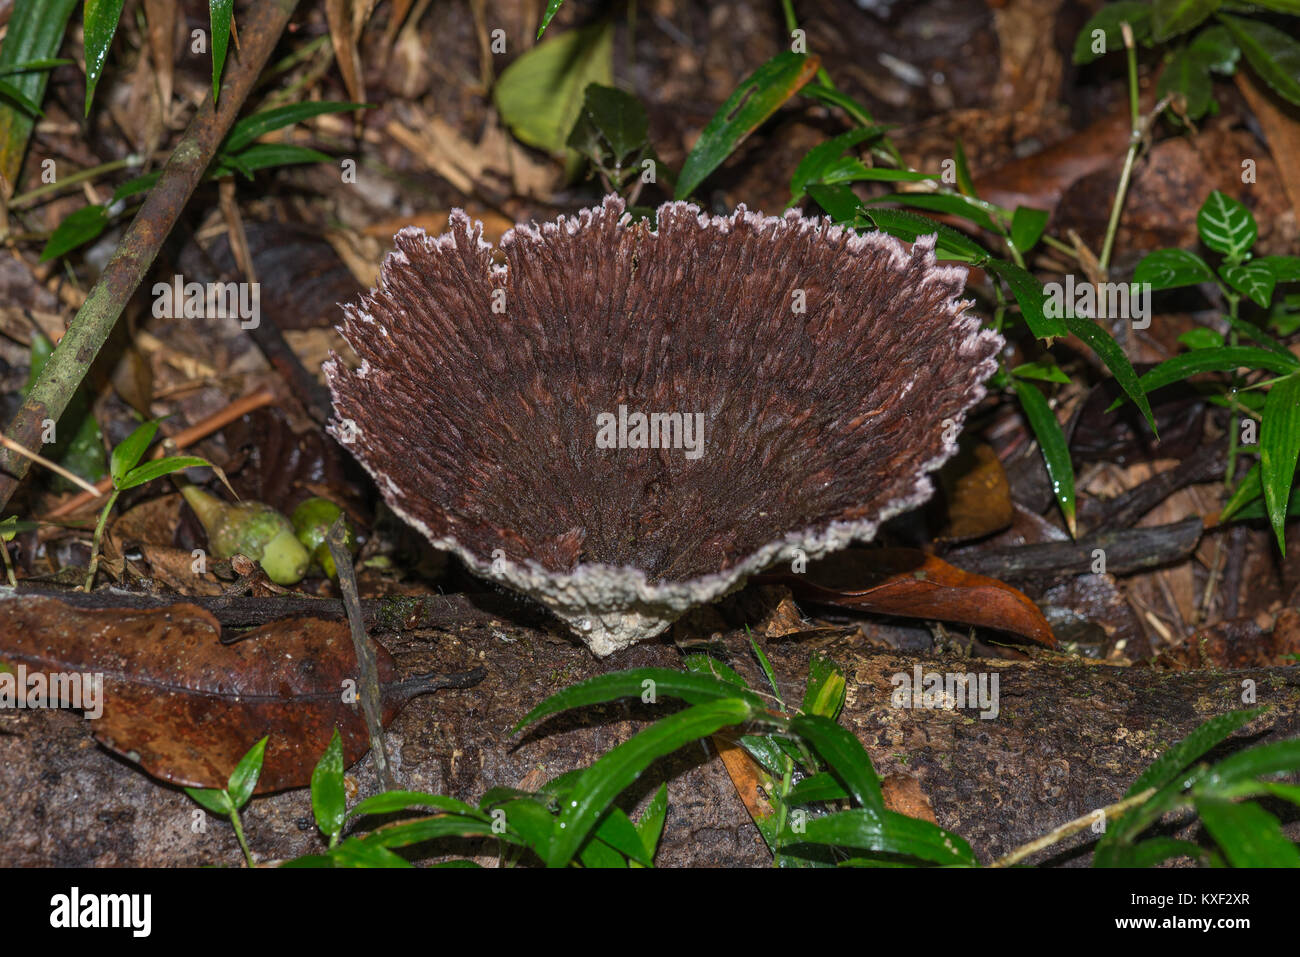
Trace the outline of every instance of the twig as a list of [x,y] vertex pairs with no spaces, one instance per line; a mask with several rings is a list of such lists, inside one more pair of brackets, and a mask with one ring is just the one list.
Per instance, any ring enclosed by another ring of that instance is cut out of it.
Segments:
[[370,739],[372,754],[382,787],[389,791],[396,787],[387,757],[383,733],[381,691],[375,650],[365,628],[351,554],[345,542],[344,521],[340,515],[326,535],[326,542],[337,569],[339,587],[348,615],[348,619],[361,677],[360,697]]
[[99,495],[96,487],[67,469],[10,439],[0,434],[0,445],[42,466],[66,479],[89,493]]
[[1148,789],[1103,808],[1096,810],[1065,824],[1042,836],[1016,849],[993,862],[989,866],[995,868],[1008,867],[1033,854],[1091,826],[1101,816],[1102,821],[1119,817],[1134,807],[1146,802],[1156,791],[1155,787]]
[[[298,0],[268,0],[251,8],[245,28],[239,68],[230,72],[216,106],[207,98],[169,159],[156,186],[150,192],[113,255],[5,433],[10,438],[26,447],[40,447],[43,421],[58,420],[110,334],[126,304],[144,278],[248,96],[296,6]],[[7,504],[30,465],[28,458],[7,451],[0,456],[0,507]]]

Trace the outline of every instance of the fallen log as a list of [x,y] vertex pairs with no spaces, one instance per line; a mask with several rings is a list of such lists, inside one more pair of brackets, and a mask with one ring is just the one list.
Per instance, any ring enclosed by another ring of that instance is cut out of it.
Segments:
[[[1213,715],[1243,707],[1243,691],[1250,688],[1272,709],[1233,739],[1266,740],[1300,736],[1300,668],[1180,672],[1108,666],[1034,648],[1025,661],[906,654],[868,646],[856,626],[761,639],[786,700],[800,700],[812,651],[827,653],[845,669],[849,687],[843,722],[864,742],[880,774],[922,791],[940,825],[965,836],[983,863],[1096,808],[1112,803],[1161,751]],[[373,636],[394,653],[401,674],[486,669],[480,685],[416,699],[391,725],[386,740],[399,786],[475,799],[491,786],[536,787],[555,775],[587,764],[674,705],[617,704],[556,716],[520,737],[510,734],[512,725],[542,698],[574,682],[615,669],[647,666],[678,667],[681,652],[668,640],[651,641],[602,660],[554,632],[469,612],[460,620],[448,616],[434,628],[375,622]],[[178,789],[158,782],[92,743],[83,719],[73,711],[1,711],[0,724],[0,865],[167,866],[238,862],[240,854],[230,827],[206,815]],[[627,796],[629,807],[645,802],[663,780],[669,781],[669,810],[659,865],[766,866],[771,861],[712,743],[700,741],[655,764]],[[261,860],[283,859],[320,850],[305,789],[256,799],[242,816],[250,844]],[[997,716],[982,719],[977,711],[892,706],[896,675],[914,675],[921,672],[973,672],[998,677]],[[756,687],[764,686],[740,628],[711,634],[709,644]],[[1092,834],[1085,832],[1038,856],[1057,863],[1087,863]],[[349,773],[349,803],[376,791],[374,770],[368,757]],[[494,861],[495,848],[465,846],[485,863]],[[3,655],[4,617],[0,612],[0,659]]]

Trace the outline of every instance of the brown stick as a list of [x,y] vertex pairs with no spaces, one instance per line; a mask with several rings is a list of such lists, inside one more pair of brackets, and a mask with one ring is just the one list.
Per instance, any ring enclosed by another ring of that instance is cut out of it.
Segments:
[[[239,399],[193,426],[179,432],[170,439],[178,449],[183,449],[208,436],[251,411],[275,402],[275,395],[269,388],[265,388]],[[111,477],[106,476],[97,483],[95,494],[83,492],[48,512],[46,518],[55,519],[74,513],[87,506],[95,503],[112,489]],[[150,458],[160,458],[166,453],[160,444]]]
[[[297,4],[297,0],[270,0],[253,6],[246,22],[240,68],[232,71],[216,106],[205,100],[103,272],[6,432],[9,438],[29,449],[40,449],[44,421],[59,418],[111,332],[124,307],[145,276],[247,98]],[[29,460],[6,450],[0,454],[0,507],[7,504],[30,465]]]

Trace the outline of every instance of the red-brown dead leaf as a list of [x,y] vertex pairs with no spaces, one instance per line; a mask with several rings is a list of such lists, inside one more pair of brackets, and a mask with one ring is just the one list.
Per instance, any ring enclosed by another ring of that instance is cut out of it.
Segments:
[[[102,674],[102,716],[90,719],[92,734],[104,746],[138,764],[148,773],[176,784],[199,787],[223,787],[240,758],[261,736],[270,735],[257,793],[306,785],[336,726],[342,738],[346,766],[363,757],[370,743],[359,703],[344,703],[344,688],[360,688],[354,649],[346,622],[305,618],[286,619],[261,626],[232,644],[222,644],[220,624],[211,613],[185,602],[157,610],[83,610],[46,597],[22,596],[0,602],[0,660],[45,674]],[[461,679],[398,679],[394,658],[384,649],[376,647],[386,725],[411,697]]]
[[760,581],[788,585],[799,599],[888,615],[949,621],[1012,632],[1048,647],[1057,647],[1051,628],[1034,602],[1018,590],[998,580],[960,570],[935,557],[915,549],[883,548],[879,549],[848,549],[811,565],[805,573],[782,573],[757,576]]

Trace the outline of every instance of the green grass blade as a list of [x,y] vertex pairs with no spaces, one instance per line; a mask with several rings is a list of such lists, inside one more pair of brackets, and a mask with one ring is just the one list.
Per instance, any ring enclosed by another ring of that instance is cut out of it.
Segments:
[[1262,487],[1271,523],[1282,554],[1285,555],[1285,538],[1284,529],[1289,498],[1297,463],[1300,458],[1300,374],[1292,374],[1275,383],[1267,394],[1260,430],[1260,459]]
[[660,720],[601,757],[580,775],[567,797],[556,825],[555,835],[547,856],[548,867],[566,866],[617,796],[638,778],[652,762],[690,742],[714,733],[722,728],[742,724],[753,716],[756,709],[746,701],[734,698],[695,705]]
[[1030,382],[1017,378],[1012,383],[1031,428],[1040,446],[1054,494],[1072,536],[1076,533],[1076,513],[1075,480],[1071,458],[1063,430],[1043,393]]
[[641,697],[652,692],[656,700],[661,697],[680,699],[694,705],[739,698],[758,710],[766,705],[760,696],[725,679],[662,668],[642,668],[602,675],[575,684],[547,698],[528,713],[512,730],[516,732],[541,719],[570,709],[609,702],[628,697]]
[[685,161],[678,180],[674,198],[680,200],[690,197],[700,183],[722,163],[748,135],[813,78],[818,67],[816,58],[785,51],[770,59],[743,81],[708,123]]
[[109,50],[121,16],[124,0],[85,0],[83,10],[84,44],[87,84],[85,100],[85,116],[89,115],[95,89],[103,72]]

